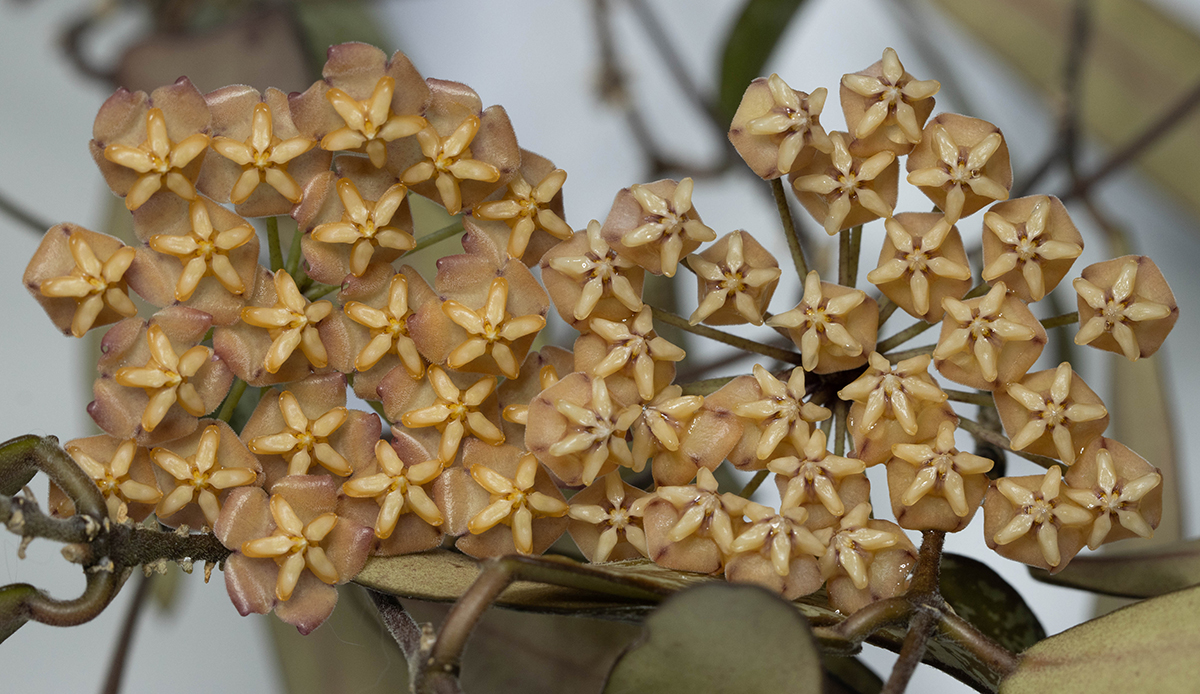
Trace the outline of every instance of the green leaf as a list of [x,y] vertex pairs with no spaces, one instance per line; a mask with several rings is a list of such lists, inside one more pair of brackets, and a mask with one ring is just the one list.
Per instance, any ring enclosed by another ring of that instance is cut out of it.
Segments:
[[35,588],[28,584],[14,584],[0,588],[0,643],[2,643],[18,629],[29,620],[26,600],[37,592]]
[[822,660],[826,673],[827,680],[825,690],[826,694],[879,694],[883,685],[881,678],[857,657],[823,655]]
[[1135,551],[1076,557],[1060,572],[1052,575],[1042,569],[1030,569],[1032,576],[1040,581],[1119,597],[1140,598],[1153,597],[1200,584],[1200,538],[1160,547],[1153,547]]
[[747,0],[726,39],[721,61],[720,89],[718,96],[718,109],[727,121],[731,120],[747,87],[753,79],[762,76],[763,67],[795,14],[805,0]]
[[943,596],[959,616],[968,621],[989,637],[1012,652],[1021,653],[1046,637],[1046,632],[1033,612],[1018,591],[987,565],[972,558],[953,554],[943,554],[940,587]]
[[308,0],[295,3],[297,18],[302,28],[312,64],[316,67],[319,79],[320,66],[325,63],[328,46],[353,41],[360,41],[386,50],[391,43],[381,31],[381,25],[370,4],[361,0],[340,0],[336,2],[325,0]]
[[1200,612],[1200,587],[1194,587],[1131,605],[1042,641],[1024,654],[1015,673],[1003,681],[1000,691],[1004,694],[1060,694],[1126,691],[1140,691],[1160,693],[1194,692],[1200,677],[1200,620],[1195,618]]
[[618,658],[603,692],[607,694],[643,693],[670,694],[768,692],[782,694],[821,691],[823,677],[821,663],[809,626],[788,603],[761,588],[715,583],[686,590],[668,600],[646,620],[642,639]]
[[27,435],[14,438],[0,445],[0,494],[7,496],[12,496],[18,493],[33,477],[37,471],[35,456],[28,453],[37,439],[37,436]]

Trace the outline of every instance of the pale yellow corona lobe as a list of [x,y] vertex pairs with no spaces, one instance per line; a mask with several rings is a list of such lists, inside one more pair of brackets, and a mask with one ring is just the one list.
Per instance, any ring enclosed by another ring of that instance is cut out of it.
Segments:
[[401,419],[403,425],[411,428],[436,427],[441,433],[437,459],[447,466],[454,460],[463,437],[470,434],[492,445],[503,443],[505,435],[478,409],[495,389],[498,380],[493,376],[479,379],[464,392],[455,386],[448,376],[440,367],[430,366],[427,375],[436,397],[432,405],[405,413]]
[[555,169],[536,184],[530,184],[519,173],[508,186],[508,191],[502,200],[481,203],[472,210],[472,215],[481,219],[503,221],[507,223],[511,229],[507,250],[509,257],[519,259],[523,257],[531,236],[536,229],[542,229],[557,239],[568,239],[572,233],[571,227],[548,206],[559,193],[567,177],[566,171]]
[[254,484],[258,474],[252,469],[241,467],[222,467],[218,458],[218,449],[220,442],[220,428],[216,425],[210,425],[204,430],[195,453],[186,459],[165,448],[156,448],[151,451],[152,460],[176,480],[177,487],[160,502],[157,512],[160,516],[170,516],[195,501],[203,513],[208,525],[214,527],[220,512],[219,493],[227,489]]
[[372,337],[355,359],[355,369],[360,372],[368,370],[377,364],[382,357],[390,353],[396,353],[404,367],[413,378],[419,378],[424,374],[425,363],[408,333],[406,320],[409,315],[407,277],[399,273],[393,277],[389,286],[388,301],[383,309],[377,309],[357,301],[350,301],[345,304],[344,311],[351,320],[369,329]]
[[509,379],[519,376],[519,364],[511,346],[512,342],[536,333],[546,325],[544,317],[534,314],[516,317],[510,315],[507,311],[509,284],[503,277],[492,280],[484,305],[478,309],[472,309],[457,301],[450,299],[442,303],[442,310],[448,318],[467,332],[469,337],[448,354],[447,365],[453,369],[460,369],[482,356],[491,356],[502,373]]

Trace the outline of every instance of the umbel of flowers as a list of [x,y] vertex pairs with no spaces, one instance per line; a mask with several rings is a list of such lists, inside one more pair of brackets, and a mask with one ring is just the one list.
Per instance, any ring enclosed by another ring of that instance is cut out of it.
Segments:
[[[133,214],[134,245],[67,223],[48,230],[23,282],[60,330],[74,337],[107,325],[89,413],[106,434],[72,441],[65,447],[105,495],[114,522],[139,522],[152,513],[167,526],[214,533],[232,553],[223,566],[228,593],[241,613],[270,611],[307,633],[330,615],[338,584],[352,580],[368,558],[449,547],[476,557],[543,553],[566,532],[593,563],[647,557],[665,567],[757,583],[793,599],[826,586],[832,607],[847,613],[905,590],[917,552],[903,530],[961,531],[982,507],[986,543],[1004,556],[1056,572],[1086,545],[1151,534],[1161,515],[1161,477],[1153,465],[1105,434],[1108,411],[1068,363],[1030,373],[1048,338],[1031,305],[1069,276],[1084,244],[1062,203],[1050,196],[1007,199],[1012,178],[1006,141],[996,125],[934,109],[938,82],[913,78],[889,48],[880,62],[843,78],[838,95],[849,130],[828,133],[821,122],[829,91],[795,91],[777,75],[750,84],[729,135],[753,173],[771,181],[786,177],[799,202],[831,236],[880,219],[887,237],[868,276],[878,296],[801,269],[804,294],[796,307],[769,306],[783,269],[764,241],[745,230],[716,230],[703,222],[690,178],[635,184],[618,192],[606,220],[567,224],[562,203],[566,173],[519,145],[506,113],[460,83],[423,78],[407,58],[358,43],[331,47],[322,79],[302,94],[231,86],[203,95],[185,78],[148,94],[118,90],[97,113],[90,149],[106,181]],[[1156,352],[1179,314],[1170,289],[1150,258],[1129,256],[1085,267],[1072,282],[1079,298],[1077,342],[1137,359]],[[655,332],[662,319],[680,326],[767,324],[790,336],[795,347],[770,358],[715,388],[674,381],[685,350]],[[958,449],[954,432],[965,422],[951,403],[994,401],[1011,449],[1049,466],[1045,475],[990,479],[993,460]],[[463,253],[441,257],[431,278],[402,263],[425,244],[414,238],[409,201],[415,194],[460,216]],[[695,276],[699,304],[689,321],[642,302],[645,274]],[[774,480],[782,502],[777,509],[719,489],[713,470],[726,463]],[[941,332],[935,345],[902,351],[878,329],[896,309]],[[870,507],[867,467],[885,465],[894,522]],[[895,212],[902,160],[906,181],[930,197],[936,212]],[[572,348],[533,347],[547,321],[561,319],[580,333]],[[258,405],[238,432],[226,423],[248,385],[258,388]],[[299,231],[285,263],[274,221],[281,214],[293,217]],[[960,231],[982,238],[982,263],[972,268]],[[386,417],[347,408],[348,388]],[[267,218],[267,268],[253,217]],[[138,317],[131,290],[157,310]],[[55,510],[70,515],[71,502],[55,490]],[[944,391],[948,380],[978,392]]]

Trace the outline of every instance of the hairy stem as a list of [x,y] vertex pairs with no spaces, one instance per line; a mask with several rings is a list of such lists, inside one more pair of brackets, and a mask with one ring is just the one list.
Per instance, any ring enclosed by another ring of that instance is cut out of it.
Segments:
[[239,378],[235,380],[230,392],[226,398],[222,406],[217,418],[222,421],[228,424],[237,406],[247,387],[247,382]]
[[458,217],[454,222],[447,226],[425,235],[416,241],[414,246],[408,253],[413,253],[457,235],[463,232],[464,228],[461,217]]
[[784,362],[798,365],[802,363],[802,354],[760,343],[702,325],[691,325],[688,320],[678,315],[653,306],[652,312],[655,319],[691,333],[730,345],[746,351],[752,352]]
[[782,183],[780,178],[770,180],[771,187],[783,228],[784,235],[788,245],[798,275],[802,278],[808,274],[809,270],[799,236],[798,235]]

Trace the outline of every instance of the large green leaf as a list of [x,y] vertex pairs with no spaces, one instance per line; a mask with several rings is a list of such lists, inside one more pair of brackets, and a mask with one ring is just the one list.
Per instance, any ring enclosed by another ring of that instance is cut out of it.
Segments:
[[718,110],[727,121],[732,119],[746,89],[752,80],[762,75],[763,67],[795,14],[805,0],[747,0],[726,39],[721,59],[721,72],[718,99]]
[[1052,575],[1042,569],[1030,569],[1032,576],[1043,582],[1076,588],[1114,596],[1136,598],[1152,597],[1200,584],[1200,538],[1161,547],[1153,547],[1130,552],[1110,553],[1075,558],[1060,572]]
[[[1125,144],[1155,121],[1169,105],[1181,98],[1200,78],[1200,37],[1185,23],[1175,19],[1147,0],[1091,0],[1094,29],[1083,68],[1080,118],[1087,132],[1116,147]],[[977,39],[991,47],[1058,104],[1073,0],[995,0],[988,2],[962,2],[958,0],[937,0],[937,5],[972,32]],[[1140,157],[1139,163],[1159,184],[1184,200],[1195,213],[1200,212],[1200,169],[1193,164],[1200,158],[1200,119],[1191,117]]]
[[1001,683],[1002,694],[1092,694],[1096,692],[1139,691],[1163,694],[1195,692],[1200,678],[1200,621],[1200,587],[1194,587],[1131,605],[1075,627],[1041,642],[1025,653],[1016,672]]
[[642,638],[617,660],[604,690],[605,694],[668,694],[769,692],[773,694],[810,693],[821,690],[823,674],[820,657],[806,621],[786,602],[761,588],[714,583],[684,591],[668,600],[646,620]]
[[1019,654],[1046,637],[1046,633],[1036,616],[1026,603],[1020,593],[986,564],[962,555],[944,554],[942,560],[940,587],[943,596],[959,616],[970,622],[986,635],[1009,650]]

